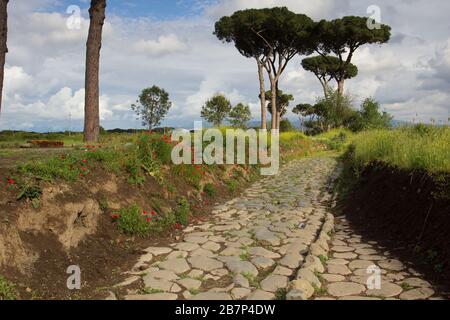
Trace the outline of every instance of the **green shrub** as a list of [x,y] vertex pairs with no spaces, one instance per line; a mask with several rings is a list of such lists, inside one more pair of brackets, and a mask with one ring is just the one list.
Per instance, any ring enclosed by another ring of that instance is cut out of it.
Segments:
[[176,223],[178,223],[185,226],[188,225],[189,221],[190,209],[190,205],[188,201],[183,196],[178,202],[176,207],[174,211],[175,219]]
[[125,160],[124,166],[125,170],[129,175],[128,180],[130,184],[142,185],[145,181],[145,177],[142,172],[142,164],[140,160],[138,158],[134,157],[130,157]]
[[185,179],[188,184],[198,189],[199,191],[200,187],[200,183],[202,178],[202,174],[200,169],[198,168],[201,166],[195,165],[187,165],[181,164],[183,165],[176,165],[172,167],[172,174],[179,176]]
[[280,132],[292,132],[297,130],[295,128],[292,124],[288,119],[282,119],[280,122],[280,129],[279,127]]
[[208,183],[204,185],[203,190],[209,197],[214,197],[217,192],[217,191],[214,185],[210,183]]
[[229,180],[225,182],[227,183],[226,184],[229,192],[232,193],[236,191],[238,186],[238,184],[236,180]]
[[164,164],[168,165],[172,163],[171,155],[172,153],[172,145],[169,141],[170,138],[164,135],[162,139],[155,139],[151,140],[152,149],[153,149],[155,157],[163,164]]
[[55,179],[60,179],[68,181],[74,181],[78,179],[80,175],[84,173],[80,161],[80,157],[75,154],[68,154],[63,156],[51,158],[47,160],[30,162],[19,166],[19,170],[23,173],[34,178],[42,180],[51,181]]
[[0,300],[13,300],[17,299],[17,294],[16,289],[14,284],[8,281],[0,275]]
[[27,184],[21,188],[21,190],[17,197],[17,200],[29,200],[34,208],[37,209],[40,207],[40,198],[42,194],[42,191],[40,187],[36,185],[29,185]]
[[146,236],[150,233],[151,229],[151,221],[147,221],[148,216],[144,215],[141,209],[135,204],[127,208],[121,209],[116,217],[118,229],[125,234],[130,235]]

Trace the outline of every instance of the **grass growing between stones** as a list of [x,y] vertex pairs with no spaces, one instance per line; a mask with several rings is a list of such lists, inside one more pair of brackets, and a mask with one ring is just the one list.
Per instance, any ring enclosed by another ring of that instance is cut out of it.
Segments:
[[164,290],[151,288],[145,288],[140,290],[141,294],[151,294],[164,293]]
[[277,290],[275,294],[275,300],[286,300],[286,298],[288,291],[286,288],[281,288],[277,289]]
[[256,278],[253,274],[244,272],[245,273],[241,273],[243,277],[244,277],[249,281],[249,285],[252,287],[257,289],[260,288],[260,282],[257,276]]
[[314,290],[314,294],[318,297],[325,296],[328,294],[327,290],[322,286],[323,287],[318,287],[316,284],[312,283],[311,284]]

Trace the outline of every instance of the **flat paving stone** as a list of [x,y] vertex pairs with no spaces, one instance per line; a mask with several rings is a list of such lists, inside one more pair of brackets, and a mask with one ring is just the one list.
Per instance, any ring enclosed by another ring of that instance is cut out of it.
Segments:
[[176,258],[178,259],[173,259],[165,261],[159,263],[158,266],[159,267],[163,269],[172,271],[177,274],[180,274],[190,270],[191,269],[184,258]]
[[251,290],[246,288],[235,288],[231,290],[231,295],[234,300],[239,300],[244,298],[248,296],[251,292]]
[[429,298],[434,295],[435,291],[430,288],[418,288],[410,290],[409,290],[402,293],[399,298],[403,300],[424,300]]
[[196,290],[200,288],[202,284],[202,282],[198,280],[194,279],[187,278],[180,280],[179,280],[176,282],[185,288],[189,290]]
[[275,298],[275,294],[273,293],[261,290],[258,289],[258,290],[253,291],[247,298],[247,300],[272,300]]
[[193,268],[205,271],[210,271],[216,269],[222,268],[223,267],[223,263],[222,262],[215,259],[204,256],[193,256],[188,259],[188,261],[191,265]]
[[355,259],[359,256],[358,255],[352,252],[333,252],[333,257],[339,259]]
[[382,260],[378,262],[378,264],[380,267],[381,268],[390,270],[395,271],[400,271],[404,269],[405,269],[405,267],[401,261],[394,259],[388,259],[386,260]]
[[225,262],[225,263],[227,267],[230,271],[235,273],[238,274],[249,274],[255,277],[259,274],[258,269],[251,263],[247,261],[230,260],[232,261],[230,261]]
[[343,265],[328,265],[327,267],[328,273],[332,274],[343,275],[348,275],[352,273],[351,271],[347,266]]
[[375,266],[376,268],[376,264],[372,261],[364,260],[352,260],[348,265],[348,266],[350,270],[361,269],[366,269],[372,266]]
[[330,249],[334,252],[340,252],[342,253],[347,252],[351,252],[356,250],[355,248],[348,246],[334,246]]
[[284,288],[286,288],[288,283],[288,279],[286,276],[276,275],[271,275],[261,281],[260,286],[261,284],[261,289],[268,292],[275,292],[279,289]]
[[145,252],[153,254],[155,256],[157,256],[167,254],[174,250],[173,249],[168,247],[149,247],[143,250],[145,251]]
[[336,283],[332,283],[327,286],[327,292],[332,295],[336,297],[351,296],[357,295],[365,291],[365,287],[362,285],[357,283],[351,282],[334,282]]
[[380,289],[371,289],[366,291],[366,294],[369,296],[385,297],[385,298],[389,297],[393,297],[399,295],[403,290],[400,286],[393,283],[387,282],[381,282],[381,286]]
[[322,278],[329,282],[341,282],[345,280],[345,277],[343,275],[329,274],[321,274]]
[[402,285],[403,283],[408,285],[412,287],[431,287],[431,284],[428,282],[422,279],[416,277],[413,277],[411,278],[404,279],[401,281]]
[[262,247],[252,247],[247,250],[250,255],[259,256],[266,257],[264,258],[276,259],[281,257],[280,254],[270,251]]

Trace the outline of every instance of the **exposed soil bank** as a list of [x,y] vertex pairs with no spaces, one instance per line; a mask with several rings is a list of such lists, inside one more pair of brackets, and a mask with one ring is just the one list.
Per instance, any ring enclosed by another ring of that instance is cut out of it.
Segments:
[[[208,214],[212,205],[226,201],[237,194],[258,176],[256,170],[247,170],[239,166],[222,166],[210,170],[200,180],[200,189],[188,184],[185,177],[172,175],[162,183],[150,178],[141,186],[133,186],[127,183],[126,178],[114,175],[96,167],[89,176],[74,183],[54,182],[41,182],[42,194],[39,209],[34,209],[29,201],[18,201],[17,196],[18,189],[0,188],[0,274],[16,285],[19,299],[101,299],[106,297],[108,287],[123,280],[126,276],[121,274],[132,267],[145,248],[174,242],[183,232],[174,226],[162,234],[157,234],[143,238],[126,236],[119,232],[111,216],[120,209],[134,203],[147,210],[154,210],[161,214],[166,214],[172,210],[180,197],[185,197],[190,202],[192,215],[189,222],[193,224],[209,218]],[[68,277],[66,270],[70,265],[78,265],[81,270],[82,290],[68,290],[66,284]],[[213,195],[201,191],[206,183],[211,184],[215,191]],[[234,180],[237,188],[231,191],[225,182]],[[10,172],[0,169],[0,177],[9,177]]]
[[438,286],[444,293],[449,292],[450,284],[450,203],[448,195],[450,188],[450,174],[443,174],[431,176],[425,172],[421,171],[408,172],[387,166],[379,163],[375,163],[365,168],[351,191],[340,204],[340,208],[354,228],[370,240],[374,240],[404,260],[413,260],[417,270],[424,274],[428,280]]

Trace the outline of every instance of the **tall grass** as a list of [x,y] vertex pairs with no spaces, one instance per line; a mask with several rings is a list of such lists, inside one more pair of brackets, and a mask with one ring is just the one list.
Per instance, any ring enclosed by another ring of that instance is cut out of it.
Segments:
[[436,127],[423,125],[419,125],[414,127],[406,127],[393,130],[377,130],[359,133],[352,138],[352,159],[355,165],[362,167],[373,161],[380,161],[404,169],[422,169],[431,172],[450,172],[450,127]]

